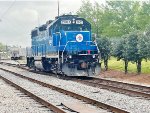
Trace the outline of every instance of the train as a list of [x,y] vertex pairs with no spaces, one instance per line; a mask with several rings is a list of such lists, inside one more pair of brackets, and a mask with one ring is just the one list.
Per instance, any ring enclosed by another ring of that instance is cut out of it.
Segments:
[[82,18],[77,15],[60,15],[62,16],[57,16],[56,15],[55,20],[50,20],[48,21],[44,24],[38,27],[35,27],[31,32],[31,48],[27,48],[27,66],[36,70],[40,70],[54,73],[59,74],[70,76],[94,76],[99,74],[100,72],[100,68],[99,61],[100,59],[99,54],[99,50],[96,41],[92,40],[91,24],[86,20]]
[[10,52],[11,56],[11,60],[21,60],[25,58],[26,56],[26,49],[24,48],[19,47],[15,46],[13,47],[11,47]]

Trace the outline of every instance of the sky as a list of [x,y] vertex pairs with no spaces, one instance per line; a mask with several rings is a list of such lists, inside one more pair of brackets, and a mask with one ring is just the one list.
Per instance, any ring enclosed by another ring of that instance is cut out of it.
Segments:
[[[43,24],[46,23],[47,20],[53,20],[57,14],[57,0],[13,0],[3,0],[5,1],[0,0],[0,42],[4,44],[12,46],[13,45],[17,46],[26,47],[31,46],[31,30],[38,26]],[[70,12],[72,12],[72,14],[75,14],[82,4],[82,0],[59,0],[60,4],[60,14],[66,14]],[[105,4],[105,0],[89,0],[92,4],[95,1],[101,4]]]

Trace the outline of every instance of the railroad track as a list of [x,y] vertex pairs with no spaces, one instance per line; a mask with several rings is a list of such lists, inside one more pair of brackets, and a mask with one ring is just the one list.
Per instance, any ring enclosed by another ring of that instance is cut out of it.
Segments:
[[[88,85],[95,87],[106,89],[116,92],[126,94],[133,96],[147,98],[145,99],[150,99],[150,87],[142,86],[143,85],[138,85],[127,83],[117,81],[102,79],[103,78],[87,77],[78,77],[74,78],[68,77],[63,77],[59,76],[63,79],[68,79],[78,82]],[[22,66],[18,65],[17,66],[18,67],[25,70],[36,73],[40,73],[42,74],[49,75],[49,73],[41,72],[37,72],[33,70],[31,70]],[[7,63],[7,65],[11,65],[13,64]],[[15,68],[16,66],[17,65],[13,65]]]
[[[118,113],[128,113],[127,111],[111,106],[95,100],[89,98],[75,93],[70,91],[65,90],[61,88],[48,84],[38,80],[36,80],[32,78],[25,76],[9,70],[2,68],[0,68],[1,70],[6,71],[16,76],[17,77],[28,80],[28,81],[33,82],[42,86],[43,87],[49,88],[56,91],[64,94],[79,100],[83,100],[82,101],[87,103],[98,107],[99,108],[101,108],[107,110],[111,112]],[[46,103],[43,105],[50,107],[48,106],[53,106],[48,104],[49,103]],[[12,82],[5,79],[7,78],[4,78],[4,75],[2,78],[8,82]],[[56,105],[54,110],[54,108],[53,107],[54,111],[56,109]],[[19,86],[16,87],[20,88]],[[60,113],[63,112],[62,110]],[[34,94],[29,94],[32,95]],[[36,96],[35,98],[37,98]],[[52,109],[51,107],[50,109]]]
[[9,84],[11,84],[11,86],[12,86],[19,90],[30,97],[38,102],[51,110],[57,113],[67,113],[56,106],[52,104],[47,101],[46,101],[38,96],[37,96],[34,94],[30,92],[24,88],[18,85],[6,78],[0,75],[1,80],[2,79]]
[[[80,83],[95,87],[106,89],[119,93],[121,93],[136,97],[140,97],[148,99],[150,99],[150,87],[142,86],[143,85],[138,85],[127,83],[120,82],[116,81],[108,80],[100,78],[90,77],[78,77],[74,78],[70,77],[62,77],[60,74],[60,78],[64,79],[68,79],[72,80],[76,82],[80,82]],[[16,67],[16,66],[20,68],[31,72],[38,73],[46,75],[49,75],[49,73],[41,72],[37,72],[33,70],[31,70],[22,66],[18,65],[16,65],[8,63],[4,63],[4,64]]]
[[88,77],[83,77],[81,78],[76,79],[78,80],[74,80],[74,81],[82,83],[88,85],[95,87],[106,89],[116,92],[130,95],[132,96],[141,97],[145,98],[150,99],[150,87],[138,85],[127,83],[120,82],[116,81],[108,80],[100,78]]

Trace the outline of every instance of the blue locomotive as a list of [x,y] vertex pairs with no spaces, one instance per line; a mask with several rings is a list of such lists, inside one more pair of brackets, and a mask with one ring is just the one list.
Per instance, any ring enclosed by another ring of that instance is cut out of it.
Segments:
[[76,15],[61,15],[63,16],[58,16],[52,21],[50,20],[46,22],[47,23],[42,25],[38,27],[37,27],[31,31],[31,35],[32,43],[31,50],[32,54],[29,56],[27,56],[27,66],[31,67],[35,69],[47,71],[51,71],[55,73],[62,73],[68,76],[86,76],[97,75],[100,73],[99,60],[99,51],[96,42],[92,41],[91,26],[91,24],[84,19]]

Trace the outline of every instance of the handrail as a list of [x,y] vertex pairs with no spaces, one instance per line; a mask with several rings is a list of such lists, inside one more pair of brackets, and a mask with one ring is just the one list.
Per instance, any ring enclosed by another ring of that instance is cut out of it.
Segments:
[[98,47],[97,42],[95,40],[95,44],[97,48],[98,52],[99,54],[100,52],[100,51]]
[[62,37],[61,38],[61,33],[59,31],[58,33],[60,36],[58,48],[58,65],[60,63],[59,58],[59,53],[60,41]]
[[66,44],[62,53],[62,64],[63,62],[63,54],[65,50],[67,45],[69,44],[67,43],[73,42],[77,42],[75,41],[68,41]]

